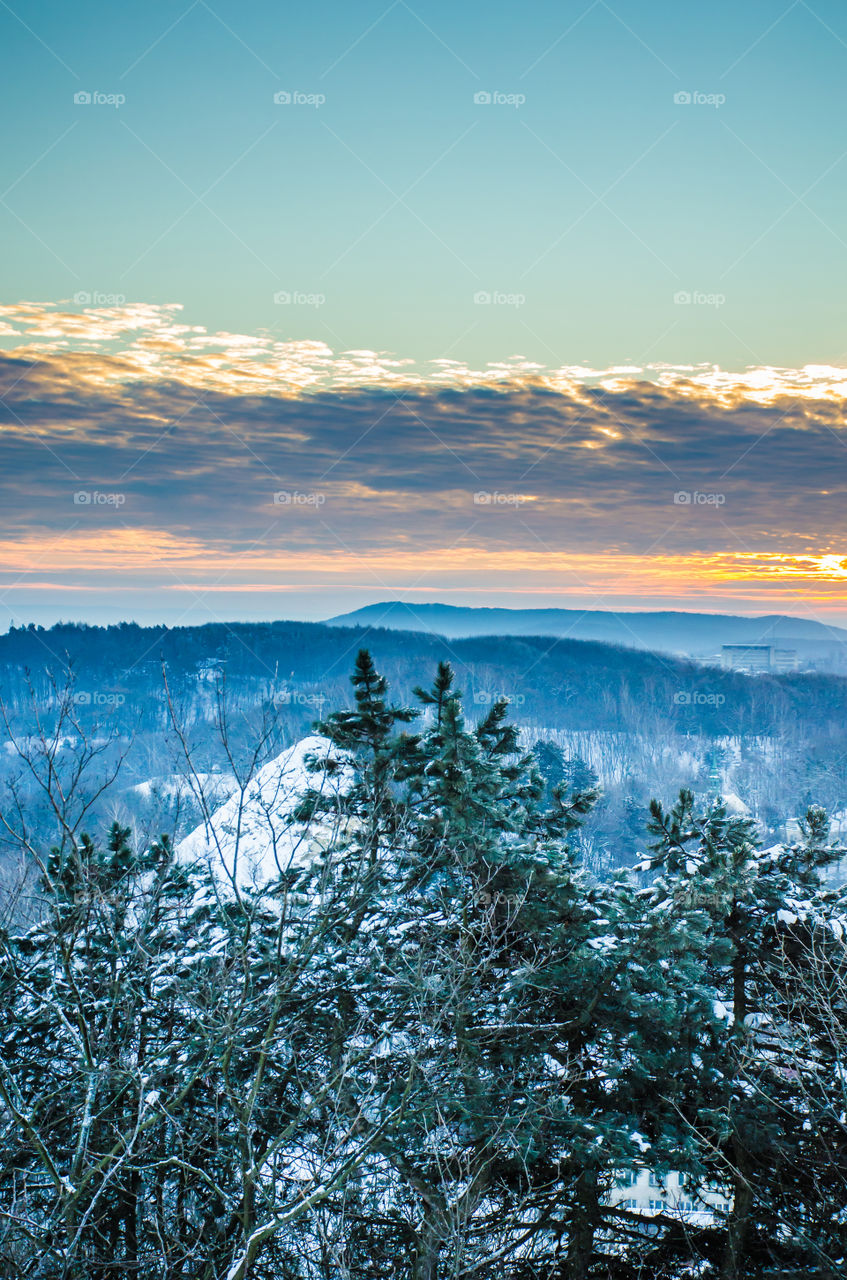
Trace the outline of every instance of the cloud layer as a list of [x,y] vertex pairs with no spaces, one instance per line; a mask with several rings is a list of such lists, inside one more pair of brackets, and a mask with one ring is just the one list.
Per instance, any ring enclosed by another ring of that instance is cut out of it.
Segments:
[[796,613],[845,607],[846,369],[751,369],[736,375],[713,368],[544,369],[521,359],[476,370],[443,360],[424,368],[380,352],[334,352],[319,342],[283,343],[263,335],[214,334],[182,322],[178,306],[129,305],[73,310],[68,305],[23,303],[0,309],[0,420],[2,432],[0,590],[18,602],[28,594],[81,599],[72,612],[81,617],[86,593],[109,588],[149,597],[158,592],[266,594],[315,588],[360,590],[370,597],[474,592],[605,600],[607,604],[670,600],[703,607],[777,608]]

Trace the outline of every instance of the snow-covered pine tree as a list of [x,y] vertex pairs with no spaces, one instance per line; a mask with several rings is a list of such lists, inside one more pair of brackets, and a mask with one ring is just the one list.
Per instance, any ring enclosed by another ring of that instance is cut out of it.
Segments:
[[[831,1122],[836,1095],[844,1107],[831,1040],[831,1019],[823,1036],[816,1034],[798,993],[804,993],[811,1007],[820,998],[823,954],[830,982],[844,967],[841,910],[821,885],[822,871],[845,855],[842,847],[829,845],[827,816],[817,809],[808,813],[802,842],[762,852],[751,820],[728,815],[720,799],[698,812],[692,793],[684,790],[670,812],[653,801],[650,828],[655,838],[649,867],[661,873],[651,891],[660,909],[676,913],[689,924],[693,951],[700,950],[715,1002],[715,1016],[703,1045],[698,1104],[687,1117],[700,1142],[700,1161],[708,1180],[724,1187],[732,1206],[726,1227],[710,1252],[721,1280],[761,1274],[837,1274],[846,1250],[842,1226],[823,1232],[818,1196],[834,1155],[844,1156],[844,1121]],[[840,1200],[828,1202],[824,1217],[844,1223],[844,1181],[839,1178]],[[835,1070],[828,1080],[820,1068],[826,1060]],[[819,1125],[827,1123],[825,1141]]]
[[4,1138],[0,1146],[0,1191],[7,1212],[0,1248],[7,1274],[100,1280],[119,1266],[135,1275],[147,1248],[146,1234],[158,1232],[175,1259],[186,1246],[186,1226],[163,1212],[163,1201],[150,1196],[149,1169],[169,1160],[177,1145],[188,1159],[182,1134],[176,1144],[165,1100],[173,1107],[200,1077],[198,1066],[179,1057],[186,1040],[179,988],[185,974],[184,931],[191,895],[191,877],[175,864],[166,838],[140,853],[131,848],[128,831],[114,824],[103,847],[86,837],[47,856],[40,884],[43,912],[40,922],[22,934],[7,933],[0,940],[0,1005],[3,1023],[0,1075]]
[[395,1119],[398,1107],[381,1106],[376,1126],[362,1125],[360,1083],[374,1077],[363,1068],[385,1028],[373,1031],[352,1011],[339,1046],[337,1004],[372,976],[368,942],[358,952],[348,933],[350,909],[362,901],[345,878],[326,873],[316,889],[286,882],[237,897],[203,870],[176,862],[168,841],[135,851],[126,830],[114,827],[104,848],[88,838],[48,856],[41,881],[43,916],[31,930],[0,936],[0,1207],[0,1267],[5,1275],[52,1280],[103,1280],[116,1274],[162,1280],[184,1274],[203,1280],[272,1280],[309,1276],[316,1240],[299,1225],[317,1206],[342,1193],[374,1139]]
[[656,1065],[663,1048],[671,1066],[675,1018],[657,1000],[664,951],[654,940],[647,963],[638,963],[640,904],[632,885],[611,891],[590,883],[580,870],[567,839],[593,805],[594,796],[554,790],[551,805],[543,804],[544,787],[530,756],[521,754],[506,702],[496,703],[478,726],[467,725],[449,666],[440,665],[432,690],[417,692],[429,718],[412,752],[394,756],[394,829],[382,837],[380,908],[371,913],[374,974],[355,988],[352,1007],[386,1030],[380,1057],[361,1081],[362,1123],[370,1127],[412,1082],[401,1121],[387,1128],[347,1205],[351,1256],[370,1252],[370,1273],[421,1278],[454,1273],[586,1276],[598,1242],[619,1220],[604,1202],[615,1172],[642,1157],[651,1131]]
[[532,749],[539,771],[544,779],[549,793],[557,786],[570,791],[580,793],[596,789],[598,784],[597,773],[579,756],[565,757],[564,751],[553,741],[540,739],[534,744]]
[[[417,737],[398,728],[413,721],[418,713],[413,708],[392,704],[387,700],[388,688],[386,680],[378,673],[368,650],[359,650],[351,680],[354,692],[354,707],[337,711],[315,725],[316,731],[329,739],[339,755],[355,765],[354,781],[341,798],[330,802],[343,807],[344,814],[355,821],[357,839],[373,862],[377,861],[381,841],[394,825],[398,811],[395,784],[416,752]],[[304,797],[297,816],[305,819],[326,807],[327,801],[321,791],[311,788]],[[335,767],[332,757],[313,763],[314,772],[324,772]]]
[[[715,804],[701,813],[688,792],[669,813],[653,806],[653,884],[598,883],[581,867],[574,837],[595,796],[543,782],[500,701],[476,725],[467,721],[449,664],[440,664],[432,689],[417,691],[424,718],[390,700],[388,686],[364,651],[354,673],[355,706],[332,714],[319,726],[330,742],[313,760],[313,781],[293,821],[332,817],[330,846],[261,886],[240,890],[176,859],[167,840],[139,850],[118,826],[101,846],[64,823],[64,842],[43,863],[39,922],[0,936],[0,1273],[43,1280],[103,1280],[114,1275],[211,1280],[443,1279],[574,1280],[840,1276],[845,1272],[847,1205],[847,899],[821,877],[844,852],[830,841],[826,814],[811,809],[797,844],[761,852],[752,825]],[[730,1220],[705,1227],[667,1211],[645,1216],[608,1198],[616,1173],[646,1166],[660,1188],[671,1169],[688,1174],[691,1200],[706,1183],[721,1183],[735,1202]]]

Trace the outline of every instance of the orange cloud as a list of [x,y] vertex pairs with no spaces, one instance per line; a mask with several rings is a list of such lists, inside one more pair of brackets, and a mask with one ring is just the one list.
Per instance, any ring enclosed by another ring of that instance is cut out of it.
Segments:
[[[382,596],[501,595],[612,604],[672,601],[676,607],[803,610],[845,608],[844,522],[847,370],[826,366],[725,372],[710,365],[548,369],[518,357],[476,369],[453,359],[419,365],[380,351],[333,351],[321,342],[280,342],[268,334],[215,333],[183,322],[179,305],[130,304],[72,310],[68,304],[21,303],[0,308],[0,338],[8,354],[0,362],[0,431],[5,455],[0,487],[7,537],[0,545],[0,593],[145,593],[148,601],[167,593],[269,597],[277,592],[363,590]],[[75,506],[77,490],[116,492],[121,507]],[[281,491],[302,493],[312,505],[276,505]]]
[[239,551],[153,529],[122,529],[113,531],[73,532],[57,538],[33,536],[0,542],[0,589],[95,591],[101,589],[104,575],[118,588],[213,593],[266,593],[339,586],[428,594],[485,589],[520,595],[611,596],[699,599],[709,597],[737,598],[762,605],[785,604],[794,592],[805,604],[843,609],[847,601],[847,560],[830,554],[706,553],[664,555],[596,554],[547,551],[495,551],[477,546],[410,550],[306,552],[249,547]]

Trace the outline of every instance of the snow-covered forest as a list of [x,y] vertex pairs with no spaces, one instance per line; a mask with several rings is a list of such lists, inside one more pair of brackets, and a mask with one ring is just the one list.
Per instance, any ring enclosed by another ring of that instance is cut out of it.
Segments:
[[[847,818],[847,681],[838,677],[803,673],[752,676],[600,643],[526,636],[476,637],[458,641],[432,635],[292,622],[168,627],[62,625],[13,629],[0,637],[0,689],[12,732],[38,745],[39,724],[53,724],[72,681],[75,723],[66,720],[59,755],[72,759],[82,733],[100,747],[90,822],[103,830],[110,822],[182,838],[204,817],[174,724],[184,731],[209,804],[227,799],[251,759],[258,768],[312,732],[313,722],[349,700],[347,669],[356,650],[366,644],[399,700],[411,700],[413,687],[442,660],[452,664],[470,716],[478,718],[504,695],[527,750],[540,741],[558,745],[584,782],[579,759],[595,774],[602,794],[583,827],[582,850],[598,871],[631,866],[643,844],[645,814],[651,798],[689,787],[700,797],[722,794],[736,811],[754,817],[767,844],[798,837],[798,820],[812,803],[826,806],[836,830]],[[13,782],[32,820],[45,830],[52,817],[43,793],[21,770],[16,752],[0,724],[0,791]],[[223,697],[227,705],[226,742],[218,731]],[[0,867],[11,843],[0,828]]]
[[[225,699],[217,703],[222,772],[206,769],[176,697],[165,695],[195,829],[147,832],[143,824],[101,820],[114,769],[111,738],[85,734],[72,686],[55,689],[50,714],[8,731],[15,762],[0,815],[8,848],[0,939],[0,1275],[88,1280],[130,1276],[200,1280],[486,1280],[829,1278],[847,1274],[847,905],[840,866],[844,851],[824,807],[811,803],[784,841],[768,843],[748,804],[722,797],[727,769],[743,764],[731,736],[703,761],[713,786],[674,794],[658,766],[653,802],[640,810],[639,859],[614,870],[597,857],[590,826],[601,802],[592,745],[516,727],[505,699],[463,700],[448,662],[438,660],[429,685],[400,700],[363,649],[353,670],[353,696],[321,708],[313,733],[280,752],[271,722],[246,738]],[[592,742],[613,755],[616,741],[609,733]]]

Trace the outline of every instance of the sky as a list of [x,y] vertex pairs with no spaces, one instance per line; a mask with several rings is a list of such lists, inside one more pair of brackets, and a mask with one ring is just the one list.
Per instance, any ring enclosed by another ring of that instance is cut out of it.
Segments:
[[221,0],[120,6],[0,3],[0,108],[5,129],[0,171],[0,625],[58,619],[194,622],[218,618],[324,617],[388,597],[479,604],[784,612],[846,622],[845,485],[847,170],[847,11],[832,0],[690,6],[646,0],[538,3],[239,5]]

